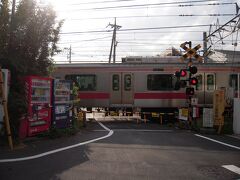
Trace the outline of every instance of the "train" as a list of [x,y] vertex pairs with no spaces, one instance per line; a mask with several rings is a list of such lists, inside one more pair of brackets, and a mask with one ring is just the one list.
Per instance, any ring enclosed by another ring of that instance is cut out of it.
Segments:
[[[80,99],[80,105],[89,109],[95,107],[109,109],[116,111],[121,110],[145,112],[172,112],[181,107],[187,107],[189,103],[189,99],[186,93],[186,88],[183,87],[176,89],[176,84],[179,79],[175,76],[175,72],[187,68],[186,63],[179,63],[179,57],[168,57],[166,58],[162,58],[161,61],[142,61],[138,58],[126,60],[125,58],[121,63],[81,63],[59,64],[55,64],[55,70],[52,75],[55,78],[72,80],[78,87],[78,95]],[[240,62],[223,63],[217,63],[213,62],[203,63],[193,62],[193,64],[197,69],[197,73],[192,75],[198,79],[198,84],[194,87],[195,91],[192,98],[197,99],[197,106],[200,108],[213,106],[213,94],[216,89],[224,89],[226,93],[226,104],[230,106],[233,98],[238,96],[239,90],[239,84]],[[189,76],[179,78],[183,80]]]

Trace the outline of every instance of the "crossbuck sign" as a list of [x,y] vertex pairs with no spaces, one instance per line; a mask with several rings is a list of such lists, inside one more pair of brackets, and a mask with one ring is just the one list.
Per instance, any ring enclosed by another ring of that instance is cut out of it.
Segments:
[[187,52],[183,55],[182,56],[180,59],[182,62],[186,59],[188,58],[192,58],[194,57],[197,61],[201,62],[203,59],[197,52],[197,50],[201,48],[201,45],[199,44],[193,48],[192,49],[187,47],[187,45],[186,47],[187,42],[183,43],[179,46],[182,48]]

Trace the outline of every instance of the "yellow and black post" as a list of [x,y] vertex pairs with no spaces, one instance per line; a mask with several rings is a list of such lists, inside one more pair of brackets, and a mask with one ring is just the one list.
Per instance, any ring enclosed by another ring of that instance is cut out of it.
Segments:
[[1,93],[0,93],[1,95],[3,108],[4,110],[4,119],[6,130],[7,135],[8,139],[9,146],[12,151],[13,147],[13,144],[11,132],[9,120],[7,105],[6,95],[4,89],[5,91],[4,85],[2,71],[1,66],[0,68],[0,81],[1,85],[0,89]]

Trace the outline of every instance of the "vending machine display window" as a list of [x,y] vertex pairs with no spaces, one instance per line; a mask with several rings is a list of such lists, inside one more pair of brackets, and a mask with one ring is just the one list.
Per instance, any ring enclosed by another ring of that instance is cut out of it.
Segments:
[[44,131],[48,131],[50,127],[51,121],[51,111],[52,103],[51,105],[52,87],[52,80],[51,78],[47,78],[36,76],[28,76],[24,78],[26,91],[28,108],[27,123],[27,135],[29,136],[33,136],[40,133]]
[[52,102],[53,106],[52,121],[52,126],[56,128],[66,128],[71,126],[72,124],[72,103],[71,99],[72,85],[72,81],[68,80],[62,80],[54,79],[53,82],[53,95]]

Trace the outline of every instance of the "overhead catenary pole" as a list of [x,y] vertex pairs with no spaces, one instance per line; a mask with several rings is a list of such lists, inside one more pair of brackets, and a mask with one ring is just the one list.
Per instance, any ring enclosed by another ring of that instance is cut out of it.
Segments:
[[[235,22],[235,23],[239,21],[240,20],[236,20],[234,19],[240,18],[240,14],[237,15],[229,21],[223,25],[219,27],[219,28],[214,31],[207,36],[206,35],[206,39],[207,39],[212,36],[214,36],[215,33],[218,33],[224,29],[226,29],[224,28],[230,25],[228,24]],[[236,26],[235,29],[234,27],[232,31],[235,31],[236,29],[235,30]]]
[[116,29],[115,27],[114,34],[114,39],[113,52],[113,63],[115,63],[116,59],[116,48],[117,44],[116,37]]
[[206,39],[207,35],[207,32],[203,32],[203,54],[204,62],[205,64],[207,61],[207,56],[204,56],[206,53],[207,55],[207,48],[208,50],[207,45],[207,37]]

